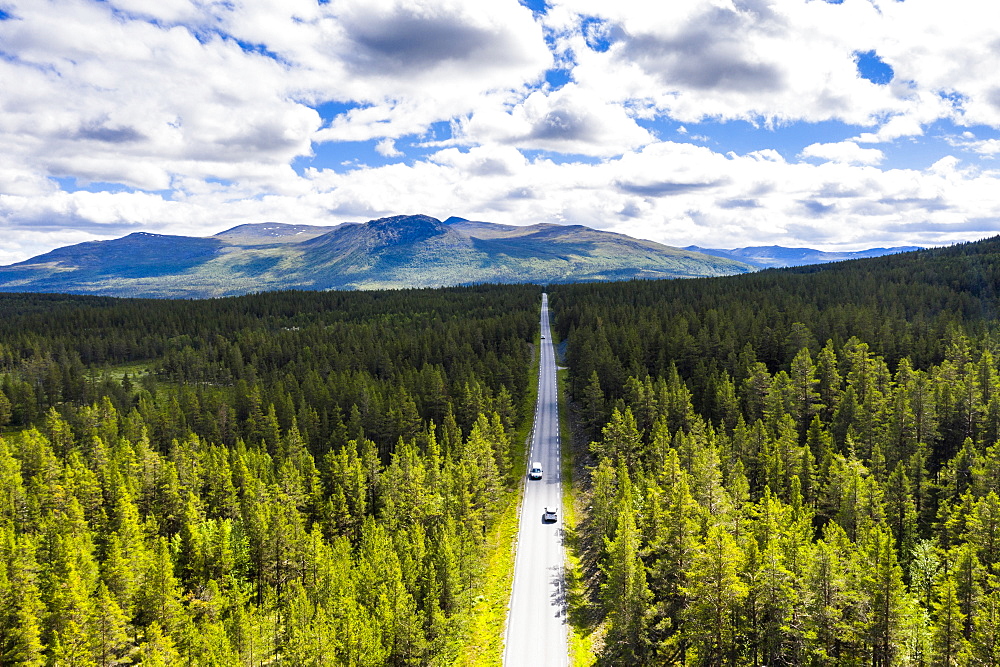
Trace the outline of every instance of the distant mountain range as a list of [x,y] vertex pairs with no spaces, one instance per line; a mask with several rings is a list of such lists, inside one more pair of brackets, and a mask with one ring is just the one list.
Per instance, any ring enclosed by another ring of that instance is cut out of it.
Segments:
[[0,267],[0,292],[51,292],[161,298],[200,298],[289,289],[323,290],[434,287],[478,283],[550,283],[719,276],[751,272],[762,268],[785,267],[869,257],[920,249],[916,247],[882,248],[846,253],[768,246],[726,250],[691,246],[682,249],[577,225],[541,224],[518,226],[472,221],[456,217],[443,221],[424,215],[402,215],[359,223],[319,226],[274,223],[244,224],[206,238],[139,233],[108,241],[94,241],[63,247],[19,263]]
[[25,261],[0,268],[0,291],[81,293],[116,296],[175,298],[199,298],[288,289],[322,290],[433,287],[486,282],[503,283],[526,282],[545,283],[722,276],[756,270],[747,263],[575,225],[542,224],[514,226],[452,218],[442,221],[423,215],[389,217],[362,223],[344,223],[330,227],[269,223],[241,225],[207,238],[136,233],[114,240],[88,242],[61,248]]
[[906,246],[887,248],[874,248],[866,250],[850,252],[828,252],[806,248],[788,248],[780,246],[760,246],[729,249],[720,249],[704,248],[691,245],[683,249],[746,263],[759,268],[778,268],[827,263],[854,259],[869,258],[924,249],[918,246]]

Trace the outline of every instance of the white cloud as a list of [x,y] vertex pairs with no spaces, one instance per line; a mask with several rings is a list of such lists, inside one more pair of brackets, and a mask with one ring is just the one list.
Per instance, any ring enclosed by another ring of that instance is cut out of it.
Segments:
[[947,97],[944,115],[962,123],[1000,126],[1000,86],[996,82],[995,66],[998,37],[992,17],[994,8],[992,4],[975,0],[961,0],[951,3],[941,3],[930,0],[908,1],[904,3],[882,3],[883,53],[892,63],[900,80],[910,81],[915,89]]
[[540,80],[553,58],[545,43],[541,26],[533,19],[531,11],[512,0],[485,3],[472,0],[348,0],[327,4],[271,0],[244,4],[225,16],[228,31],[253,43],[264,43],[290,64],[301,96],[316,101],[333,100],[365,104],[365,108],[342,115],[316,137],[318,141],[353,140],[399,136],[422,131],[431,123],[465,114],[485,105],[503,104],[513,92]]
[[[177,0],[163,4],[132,0],[99,3],[86,0],[16,0],[4,9],[14,18],[0,22],[0,40],[11,57],[0,60],[4,94],[0,98],[0,144],[13,150],[6,154],[37,174],[120,183],[143,189],[165,189],[195,164],[245,164],[251,172],[262,162],[285,166],[297,157],[311,155],[313,141],[387,137],[423,131],[429,124],[505,100],[511,91],[539,78],[552,59],[532,14],[513,0],[491,3],[452,0],[444,2],[345,1],[327,4],[294,0],[196,4]],[[320,116],[310,105],[332,100],[368,104],[368,110],[342,116],[324,131]]]
[[995,155],[1000,153],[1000,140],[994,139],[988,139],[971,143],[970,146],[975,152],[986,155]]
[[[0,60],[0,226],[7,240],[0,263],[79,240],[111,237],[136,229],[205,235],[242,222],[268,220],[323,224],[404,212],[463,215],[501,222],[578,222],[676,244],[872,245],[963,240],[990,232],[1000,217],[998,173],[987,169],[1000,151],[1000,87],[995,78],[996,33],[985,2],[924,0],[900,2],[778,2],[771,0],[615,0],[552,0],[541,19],[515,0],[232,0],[7,0],[0,31],[5,57]],[[832,139],[820,134],[805,148],[772,145],[734,153],[722,136],[692,124],[738,119],[769,128],[801,123],[858,125]],[[890,169],[894,141],[922,139],[941,118],[969,128],[970,135],[951,139],[957,153],[925,169]],[[324,169],[322,142],[365,142],[385,159],[406,161],[377,168]],[[875,51],[896,73],[889,85],[875,85],[857,73],[856,53]],[[562,70],[566,85],[548,85],[543,75],[555,62]],[[62,192],[59,178],[107,192]],[[452,137],[431,136],[428,127],[442,121],[453,127]],[[298,175],[291,165],[315,155],[315,168]],[[424,159],[410,149],[442,148]],[[526,151],[541,151],[552,159],[526,159]],[[778,149],[816,162],[785,160]],[[146,192],[120,193],[106,182]],[[707,146],[662,141],[669,136]]]
[[385,157],[399,157],[404,154],[396,148],[394,140],[386,138],[376,144],[375,149],[379,154]]
[[618,155],[653,141],[652,135],[636,123],[621,106],[607,103],[592,93],[582,91],[575,85],[569,84],[552,93],[534,92],[509,112],[499,109],[481,110],[461,125],[461,133],[456,141],[474,144],[498,142],[523,148],[573,154],[608,156]]
[[[906,136],[919,136],[928,125],[941,117],[970,125],[980,123],[1000,128],[1000,88],[993,71],[999,39],[991,20],[993,5],[982,0],[960,0],[957,5],[929,0],[878,3],[861,0],[847,0],[843,3],[705,0],[650,3],[643,0],[622,0],[612,3],[595,0],[556,0],[545,21],[559,37],[559,47],[574,57],[573,77],[583,88],[601,92],[606,99],[646,106],[648,113],[662,113],[684,123],[713,119],[739,119],[772,124],[834,120],[875,128],[857,138],[863,142],[883,142]],[[858,76],[856,53],[873,51],[895,71],[889,85],[877,85]],[[599,31],[606,37],[605,50],[595,50],[581,24],[583,17],[601,22]]]
[[4,95],[0,97],[0,143],[12,147],[13,157],[38,174],[75,177],[83,181],[108,181],[145,189],[168,189],[173,174],[184,174],[187,167],[200,163],[253,164],[264,162],[287,165],[294,157],[311,153],[310,137],[321,121],[315,110],[291,100],[286,91],[283,66],[268,57],[245,52],[235,41],[213,36],[198,37],[186,28],[160,26],[115,16],[105,4],[71,0],[55,0],[43,3],[19,2],[8,12],[17,18],[0,22],[0,39],[8,49],[15,49],[19,57],[0,61],[0,80],[4,81]]
[[438,152],[431,156],[432,162],[454,168],[459,171],[476,176],[509,176],[522,172],[529,164],[522,154],[515,148],[508,146],[487,145],[475,147],[465,151],[454,148],[449,148]]
[[544,222],[578,223],[675,245],[695,244],[712,247],[770,244],[827,248],[859,248],[879,245],[938,244],[987,236],[1000,228],[1000,173],[974,170],[948,158],[925,170],[887,170],[841,162],[787,162],[771,151],[726,155],[686,143],[657,142],[617,158],[594,163],[560,163],[547,159],[527,160],[519,150],[503,145],[442,149],[429,160],[349,171],[311,170],[302,178],[291,176],[287,193],[248,198],[238,186],[216,186],[172,202],[158,195],[62,193],[30,197],[0,196],[0,219],[8,230],[33,234],[20,259],[47,239],[50,248],[89,233],[93,239],[117,236],[135,230],[207,235],[247,221],[271,220],[315,224],[365,220],[400,213],[425,213],[442,218],[452,215],[512,224]]
[[954,146],[972,151],[980,155],[991,157],[1000,153],[1000,140],[996,139],[987,139],[983,140],[977,139],[973,133],[969,132],[964,132],[961,137],[953,137],[949,138],[949,143]]
[[923,122],[912,115],[893,116],[873,133],[863,133],[853,140],[859,143],[875,143],[890,142],[901,137],[915,137],[923,134],[923,124],[935,119],[931,117],[926,117]]
[[[898,91],[858,78],[853,52],[868,49],[877,36],[869,26],[878,25],[878,12],[868,3],[850,1],[838,6],[826,3],[712,2],[649,3],[638,0],[604,3],[587,0],[556,0],[561,11],[552,12],[552,27],[563,35],[564,46],[576,55],[578,63],[573,75],[582,86],[605,91],[620,100],[640,100],[682,122],[696,122],[706,118],[763,120],[773,121],[844,119],[855,124],[875,123],[879,115],[905,108]],[[610,26],[611,44],[603,54],[588,47],[585,36],[574,27],[580,15],[599,17]]]
[[877,165],[885,158],[882,150],[860,147],[855,141],[845,141],[832,143],[815,143],[807,146],[802,150],[801,157],[816,158],[833,162],[852,164],[871,165]]

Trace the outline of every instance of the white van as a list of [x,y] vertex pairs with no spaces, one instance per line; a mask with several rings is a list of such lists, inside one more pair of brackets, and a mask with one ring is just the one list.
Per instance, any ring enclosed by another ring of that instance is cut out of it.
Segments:
[[543,472],[542,467],[540,462],[533,462],[529,471],[529,479],[541,479]]

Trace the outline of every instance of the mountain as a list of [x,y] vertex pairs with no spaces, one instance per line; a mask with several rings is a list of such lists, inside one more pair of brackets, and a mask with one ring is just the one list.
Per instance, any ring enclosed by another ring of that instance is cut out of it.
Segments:
[[618,280],[634,278],[673,278],[727,275],[754,271],[746,262],[676,248],[577,225],[538,224],[518,227],[452,217],[444,221],[423,215],[400,215],[362,223],[346,222],[331,227],[275,223],[243,224],[207,238],[137,233],[113,240],[88,242],[61,248],[25,261],[0,268],[0,292],[55,292],[171,298],[200,298],[289,289],[374,289],[441,286],[476,283],[551,283]]
[[265,245],[279,243],[290,243],[301,242],[329,232],[331,228],[327,226],[298,225],[270,222],[255,224],[243,224],[217,234],[213,237],[234,245]]
[[696,246],[686,246],[685,250],[743,262],[759,268],[776,268],[818,264],[863,258],[868,258],[924,249],[918,246],[907,246],[888,248],[875,248],[851,252],[829,252],[806,248],[790,248],[779,246],[760,246],[729,249],[715,249]]

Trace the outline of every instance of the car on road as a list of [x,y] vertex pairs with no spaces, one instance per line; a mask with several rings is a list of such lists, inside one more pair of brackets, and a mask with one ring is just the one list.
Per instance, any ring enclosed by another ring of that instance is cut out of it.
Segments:
[[543,513],[542,517],[542,521],[546,523],[552,522],[556,522],[558,518],[556,509],[551,509],[546,507]]
[[529,478],[537,480],[542,478],[543,474],[542,466],[540,462],[533,462],[531,467],[529,471]]

